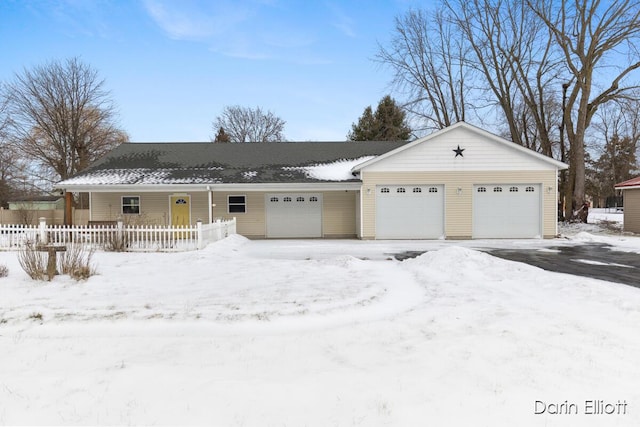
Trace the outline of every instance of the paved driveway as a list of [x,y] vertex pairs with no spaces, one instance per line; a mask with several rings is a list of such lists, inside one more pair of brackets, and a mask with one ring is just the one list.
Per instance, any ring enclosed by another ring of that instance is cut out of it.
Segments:
[[[604,244],[584,244],[573,246],[555,246],[542,249],[480,249],[490,254],[505,259],[526,263],[550,271],[565,273],[574,275],[594,278],[640,287],[640,254],[612,250],[612,247]],[[420,255],[421,252],[414,251],[396,255],[396,259],[403,259]]]

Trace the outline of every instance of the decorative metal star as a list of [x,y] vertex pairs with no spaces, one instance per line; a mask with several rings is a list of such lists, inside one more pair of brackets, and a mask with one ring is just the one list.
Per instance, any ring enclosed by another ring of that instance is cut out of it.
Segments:
[[454,156],[457,158],[459,156],[464,157],[463,155],[463,151],[466,149],[461,149],[459,145],[458,144],[457,149],[456,149],[451,150],[453,151],[457,154]]

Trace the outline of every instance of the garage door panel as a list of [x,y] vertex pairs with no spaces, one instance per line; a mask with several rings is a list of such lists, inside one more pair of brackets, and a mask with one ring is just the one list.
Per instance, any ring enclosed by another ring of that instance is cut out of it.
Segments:
[[266,235],[269,238],[313,238],[322,237],[322,194],[316,193],[277,193],[265,195]]
[[495,185],[475,185],[473,200],[473,238],[530,238],[541,237],[541,197],[539,184],[497,184]]
[[444,187],[440,185],[425,186],[421,185],[409,185],[405,186],[378,186],[376,190],[376,239],[428,239],[439,238],[444,235]]

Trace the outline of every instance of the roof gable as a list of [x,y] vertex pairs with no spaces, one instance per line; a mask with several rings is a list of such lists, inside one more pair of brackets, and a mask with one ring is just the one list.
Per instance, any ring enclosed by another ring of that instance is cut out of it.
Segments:
[[436,171],[467,170],[471,171],[494,170],[517,170],[566,169],[568,165],[523,147],[464,122],[458,122],[456,124],[381,155],[355,167],[354,171],[366,170],[371,171]]

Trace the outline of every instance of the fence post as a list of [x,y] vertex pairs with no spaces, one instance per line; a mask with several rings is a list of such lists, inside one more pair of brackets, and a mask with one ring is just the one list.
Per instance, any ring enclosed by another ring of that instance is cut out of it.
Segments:
[[46,218],[44,217],[40,217],[39,220],[39,234],[40,244],[47,244],[48,238],[47,240],[46,223]]
[[118,215],[117,220],[116,243],[117,241],[118,245],[118,246],[122,245],[124,249],[124,222],[122,217]]
[[203,248],[204,247],[203,243],[204,239],[203,238],[202,221],[201,219],[197,219],[196,225],[197,231],[197,249],[199,250]]
[[222,229],[223,225],[222,218],[221,220],[220,218],[216,220],[216,230],[215,228],[216,236],[216,241],[218,241],[222,239],[223,238],[222,233]]

